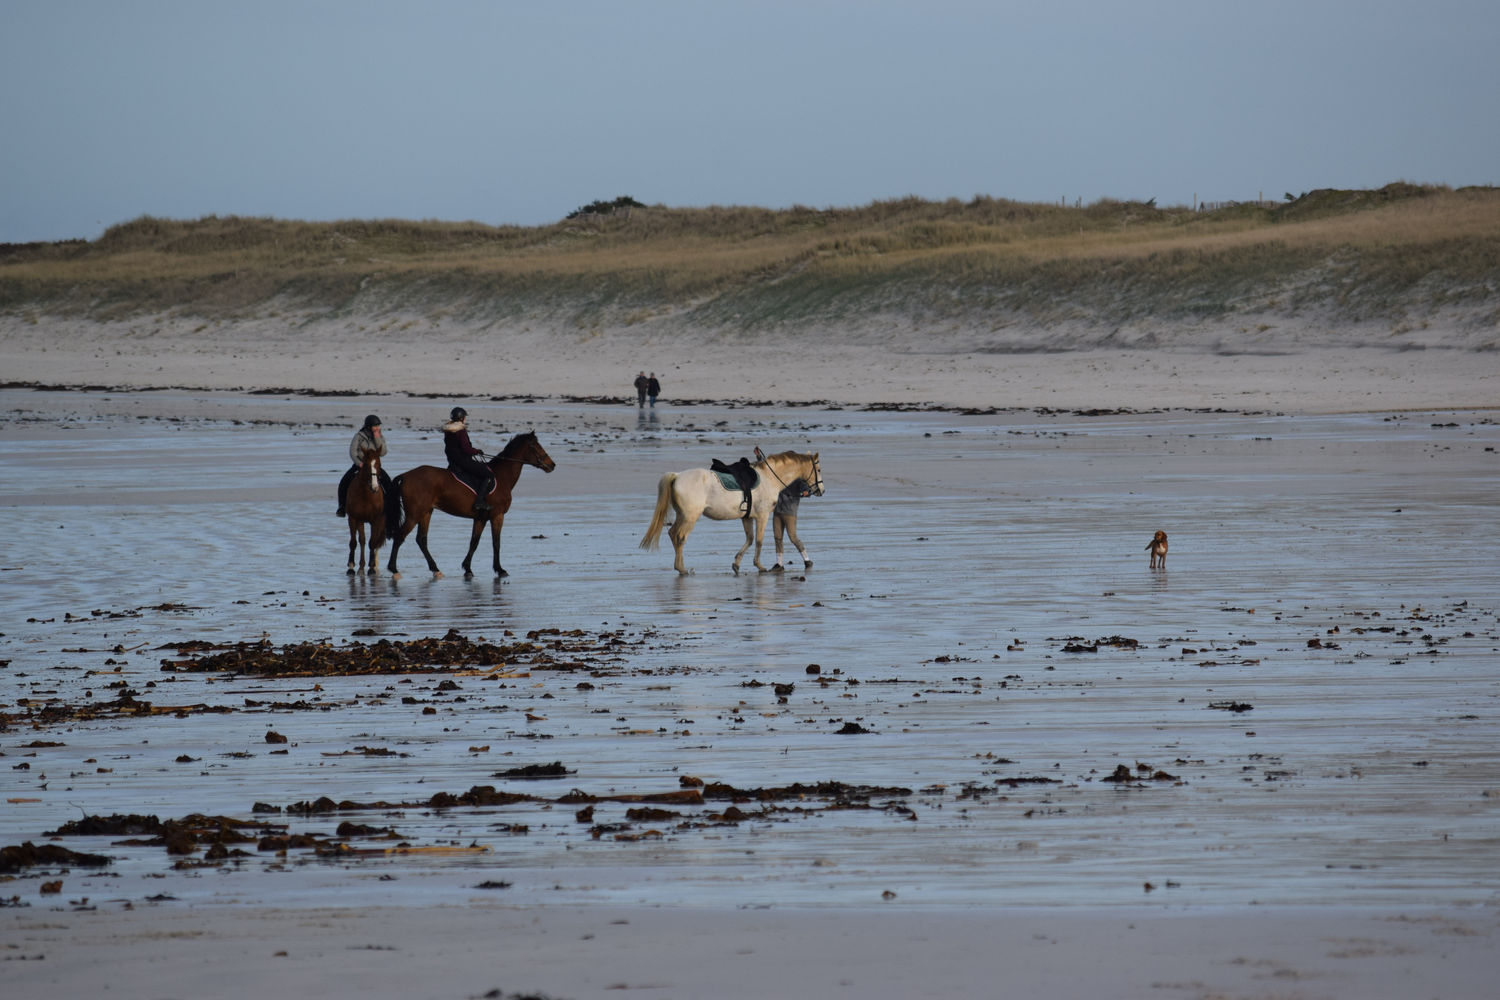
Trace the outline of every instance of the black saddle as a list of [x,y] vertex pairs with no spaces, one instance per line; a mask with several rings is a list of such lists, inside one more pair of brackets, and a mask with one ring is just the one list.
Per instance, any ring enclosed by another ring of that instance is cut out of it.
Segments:
[[759,480],[759,476],[747,458],[742,458],[731,464],[726,464],[716,458],[711,461],[710,470],[718,474],[731,477],[744,494],[743,506],[744,516],[749,517],[753,503],[752,493]]
[[482,500],[493,487],[494,483],[491,473],[485,465],[476,462],[461,465],[455,464],[450,464],[447,470],[462,483],[476,493],[476,497]]

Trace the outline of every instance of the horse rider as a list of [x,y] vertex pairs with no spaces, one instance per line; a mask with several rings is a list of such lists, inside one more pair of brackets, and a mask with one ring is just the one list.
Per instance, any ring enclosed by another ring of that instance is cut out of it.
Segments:
[[476,498],[472,512],[477,516],[487,515],[492,511],[487,499],[495,485],[495,479],[489,467],[484,463],[484,454],[470,443],[467,428],[467,411],[461,407],[454,407],[450,414],[450,422],[443,425],[445,453],[449,469],[476,490]]
[[[367,415],[361,427],[354,435],[349,446],[349,454],[352,464],[340,480],[338,487],[338,508],[335,516],[346,517],[346,506],[349,487],[354,477],[360,470],[365,452],[374,450],[383,461],[387,453],[387,444],[382,432],[381,420],[376,414]],[[392,480],[382,466],[377,474],[382,490],[388,494],[392,488]]]

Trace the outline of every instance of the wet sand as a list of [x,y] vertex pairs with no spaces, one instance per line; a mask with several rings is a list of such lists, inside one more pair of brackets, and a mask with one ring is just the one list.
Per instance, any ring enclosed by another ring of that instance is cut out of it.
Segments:
[[[391,996],[595,996],[940,995],[1213,996],[1488,996],[1496,970],[1497,750],[1496,422],[1484,411],[1348,414],[925,412],[789,407],[469,403],[476,441],[493,451],[510,433],[534,427],[559,470],[523,472],[505,534],[506,582],[457,575],[466,532],[456,519],[435,520],[433,551],[449,575],[433,581],[408,541],[401,582],[343,576],[346,541],[329,497],[351,429],[372,409],[386,420],[396,471],[441,455],[431,399],[255,396],[223,392],[42,392],[0,390],[0,500],[12,542],[0,563],[7,797],[0,846],[35,840],[84,814],[226,815],[277,824],[366,854],[259,851],[214,860],[111,837],[61,836],[55,843],[115,858],[105,870],[30,868],[1,887],[8,969],[19,995],[248,996],[268,991]],[[747,453],[752,445],[820,451],[829,494],[804,502],[801,532],[817,562],[812,572],[730,574],[738,527],[703,523],[687,546],[694,577],[677,578],[668,551],[637,551],[660,473]],[[362,645],[445,635],[505,643],[549,628],[610,648],[475,670],[290,678],[161,669],[191,656],[169,642]],[[675,803],[632,820],[625,798],[694,789],[685,778],[747,790],[830,783],[882,791]],[[177,712],[43,719],[46,707],[118,704],[122,692]],[[506,804],[434,806],[480,785],[526,797]],[[1167,571],[1149,571],[1143,545],[1157,527],[1172,535]],[[558,761],[569,774],[543,782],[496,777],[509,768]],[[388,806],[323,813],[286,809],[322,796]],[[398,832],[405,854],[372,834],[335,835],[342,820]]]

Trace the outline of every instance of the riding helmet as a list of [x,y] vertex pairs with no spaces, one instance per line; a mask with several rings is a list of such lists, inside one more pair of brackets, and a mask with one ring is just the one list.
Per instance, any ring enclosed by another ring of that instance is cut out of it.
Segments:
[[366,429],[377,426],[381,426],[381,420],[377,415],[371,414],[364,419],[364,426]]
[[461,407],[454,407],[450,414],[450,419],[455,421],[463,419],[467,417],[467,411]]

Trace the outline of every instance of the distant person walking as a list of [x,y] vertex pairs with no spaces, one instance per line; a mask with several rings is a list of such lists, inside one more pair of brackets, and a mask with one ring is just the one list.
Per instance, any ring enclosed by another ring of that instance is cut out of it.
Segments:
[[648,379],[647,388],[647,392],[650,402],[650,406],[654,408],[657,398],[661,390],[660,384],[653,371]]
[[638,395],[638,408],[644,408],[650,383],[645,371],[641,371],[633,382]]

